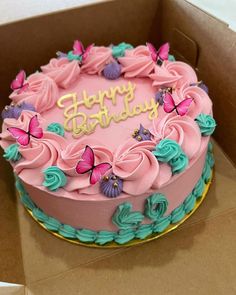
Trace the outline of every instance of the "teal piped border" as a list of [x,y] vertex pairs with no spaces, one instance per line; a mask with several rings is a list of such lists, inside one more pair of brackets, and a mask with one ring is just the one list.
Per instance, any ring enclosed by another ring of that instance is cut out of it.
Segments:
[[208,159],[214,159],[210,149],[208,151],[204,168],[200,179],[192,191],[187,197],[182,204],[172,211],[168,216],[164,216],[149,224],[140,224],[135,228],[122,229],[116,232],[110,231],[95,231],[87,229],[77,229],[69,225],[63,224],[54,218],[47,215],[33,203],[28,194],[25,190],[18,177],[16,180],[16,188],[20,195],[21,201],[26,208],[31,211],[32,216],[48,230],[55,233],[61,237],[73,241],[78,241],[85,244],[94,243],[101,246],[110,242],[114,242],[119,245],[123,245],[134,239],[140,239],[142,240],[155,233],[161,233],[166,230],[168,230],[169,225],[178,223],[188,214],[194,209],[197,200],[201,198],[205,188],[205,184],[207,184],[209,180],[209,174],[212,170],[213,162]]

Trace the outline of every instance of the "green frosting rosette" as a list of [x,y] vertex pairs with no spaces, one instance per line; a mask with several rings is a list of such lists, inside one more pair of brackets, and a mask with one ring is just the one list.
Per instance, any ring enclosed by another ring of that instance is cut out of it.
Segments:
[[5,150],[3,156],[6,160],[15,162],[19,160],[20,160],[21,156],[21,155],[18,149],[19,149],[19,145],[17,144],[12,144],[8,146]]
[[153,153],[158,160],[162,162],[169,162],[171,159],[176,158],[180,155],[182,151],[181,148],[177,142],[173,140],[169,139],[162,139],[156,147]]
[[47,131],[49,131],[57,134],[63,137],[65,133],[64,127],[59,123],[51,123],[51,124],[47,126]]
[[80,61],[81,63],[82,59],[82,55],[77,55],[73,54],[73,51],[69,51],[67,55],[67,57],[69,61],[76,60]]
[[112,46],[112,53],[113,57],[117,58],[122,57],[125,55],[125,51],[128,49],[133,49],[133,46],[130,44],[123,42],[115,46]]
[[43,185],[49,189],[51,191],[55,191],[59,188],[65,186],[66,182],[67,184],[67,179],[65,175],[62,170],[55,166],[52,166],[43,171],[44,175],[44,180]]
[[199,114],[195,120],[197,123],[200,129],[202,136],[207,136],[211,135],[214,131],[216,127],[216,122],[212,116],[201,113],[200,116]]
[[179,156],[170,160],[169,163],[171,167],[172,171],[173,174],[177,174],[183,172],[187,166],[189,162],[187,157],[185,153],[182,152]]
[[188,159],[186,155],[183,151],[180,146],[176,141],[169,139],[162,139],[156,147],[153,153],[157,159],[159,161],[167,163],[171,166],[172,172],[174,174],[180,173],[184,171],[188,164],[189,163]]
[[130,203],[126,202],[119,205],[112,218],[113,223],[119,228],[122,229],[127,229],[132,228],[137,226],[141,223],[144,218],[144,216],[141,212],[135,211],[130,211],[132,210],[132,206]]
[[163,194],[161,194],[157,193],[159,194],[154,194],[150,196],[146,199],[145,210],[145,216],[152,220],[156,221],[164,215],[166,211],[168,206],[168,202],[166,198]]

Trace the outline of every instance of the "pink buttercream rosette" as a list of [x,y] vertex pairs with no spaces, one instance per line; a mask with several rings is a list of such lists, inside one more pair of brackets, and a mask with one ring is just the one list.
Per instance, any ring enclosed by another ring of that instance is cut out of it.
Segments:
[[124,77],[128,78],[137,77],[148,77],[152,71],[153,71],[155,66],[155,62],[152,60],[150,52],[146,46],[139,46],[133,49],[127,50],[126,49],[125,56],[123,57],[118,58],[118,60],[122,66],[122,73],[124,73]]
[[175,141],[179,144],[190,160],[197,154],[200,148],[201,142],[201,135],[199,131],[199,128],[196,122],[190,117],[186,115],[182,117],[173,113],[167,114],[164,118],[160,119],[153,120],[153,127],[151,131],[153,135],[153,139],[156,144],[158,144],[160,140],[167,138]]
[[193,71],[192,67],[183,62],[176,62],[164,61],[162,65],[161,66],[155,65],[154,72],[148,76],[153,80],[153,84],[151,85],[159,87],[162,86],[167,86],[179,88],[183,85],[197,82],[197,77],[194,70]]
[[105,162],[112,163],[112,152],[105,147],[97,141],[93,139],[86,138],[81,140],[74,142],[66,146],[66,148],[61,151],[59,160],[58,161],[58,166],[68,177],[68,184],[64,187],[68,191],[74,191],[79,190],[80,193],[90,194],[93,193],[99,193],[99,183],[92,185],[90,183],[90,172],[83,174],[78,174],[75,169],[76,166],[79,161],[82,160],[81,157],[85,149],[86,145],[89,145],[92,149],[94,153],[95,157],[95,165]]
[[113,168],[113,173],[122,179],[123,179],[123,191],[128,194],[135,195],[139,195],[144,193],[151,188],[159,172],[159,165],[157,160],[151,151],[155,149],[155,143],[151,141],[147,141],[137,142],[133,139],[130,139],[118,148],[114,155]]
[[108,47],[99,47],[95,46],[91,48],[91,50],[88,55],[83,62],[82,65],[81,69],[82,73],[90,74],[91,75],[98,74],[100,75],[107,64],[108,64],[115,61],[113,57],[112,56],[112,49]]
[[191,97],[193,100],[189,108],[187,115],[192,118],[195,119],[198,115],[202,113],[207,114],[212,114],[212,103],[208,95],[204,90],[197,86],[191,86],[187,83],[186,83],[181,86],[181,87],[176,89],[176,91],[173,95],[174,98],[176,103],[178,103],[187,97]]
[[77,60],[69,61],[68,58],[54,58],[50,60],[49,64],[42,66],[41,67],[42,72],[55,81],[59,87],[63,88],[67,88],[74,82],[78,79],[80,72],[80,68],[79,63]]
[[29,83],[29,87],[24,91],[18,94],[16,90],[10,95],[10,99],[15,103],[19,103],[24,102],[32,104],[35,108],[37,112],[41,113],[52,108],[55,104],[58,98],[58,88],[55,82],[49,77],[48,76],[41,73],[34,73],[27,78],[27,83]]

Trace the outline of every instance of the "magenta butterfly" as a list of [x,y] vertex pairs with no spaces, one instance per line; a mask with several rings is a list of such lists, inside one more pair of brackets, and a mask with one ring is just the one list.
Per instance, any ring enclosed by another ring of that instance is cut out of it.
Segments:
[[73,50],[72,54],[82,56],[82,61],[84,61],[87,57],[89,53],[94,45],[95,44],[91,44],[85,49],[81,41],[78,40],[74,41]]
[[151,54],[151,56],[154,62],[158,64],[158,65],[162,65],[162,64],[164,60],[168,60],[169,50],[169,43],[166,43],[161,46],[158,50],[157,52],[156,48],[150,43],[146,43],[146,45],[148,48]]
[[79,174],[83,174],[89,172],[90,172],[90,184],[95,184],[99,181],[100,181],[102,177],[111,167],[112,166],[108,163],[101,163],[97,165],[95,165],[95,157],[92,148],[87,145],[86,144],[85,150],[82,155],[82,160],[79,161],[76,166],[76,172]]
[[29,85],[29,83],[25,83],[26,75],[25,71],[23,70],[21,70],[17,75],[15,79],[12,82],[10,86],[13,91],[18,90],[17,93],[19,94],[28,89]]
[[7,128],[7,129],[17,141],[20,145],[25,146],[26,146],[29,144],[30,138],[31,136],[38,139],[43,137],[43,131],[41,127],[39,127],[39,123],[37,118],[37,114],[30,119],[29,124],[28,131],[25,131],[19,128],[13,127],[11,127]]
[[178,115],[183,116],[186,114],[193,99],[188,97],[188,98],[185,99],[178,104],[176,105],[172,96],[169,92],[166,92],[165,94],[164,101],[164,105],[163,105],[165,113],[170,113],[174,111],[175,110]]

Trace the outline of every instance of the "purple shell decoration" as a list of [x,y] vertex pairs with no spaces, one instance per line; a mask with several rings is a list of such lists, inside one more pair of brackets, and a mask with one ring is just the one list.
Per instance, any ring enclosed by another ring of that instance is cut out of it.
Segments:
[[159,102],[159,105],[163,105],[164,101],[164,92],[161,90],[159,91],[155,94],[155,100],[158,104]]
[[197,86],[201,88],[203,90],[208,94],[209,92],[208,87],[201,81],[196,83],[191,83],[190,86]]
[[151,139],[151,134],[149,130],[145,128],[144,128],[142,124],[140,124],[140,128],[135,130],[134,131],[133,136],[132,134],[133,138],[134,138],[138,141],[152,140]]
[[104,176],[100,183],[100,187],[101,191],[106,197],[111,198],[115,198],[121,194],[123,187],[123,180],[119,178],[119,177],[112,173],[110,175]]
[[110,80],[114,80],[119,78],[121,74],[121,65],[119,63],[115,62],[110,62],[112,63],[107,64],[104,69],[103,72],[104,77]]
[[23,110],[36,111],[34,106],[31,104],[23,102],[22,104],[18,104],[18,105],[11,104],[10,106],[6,106],[2,112],[2,114],[1,114],[3,119],[10,118],[18,119],[20,116]]

